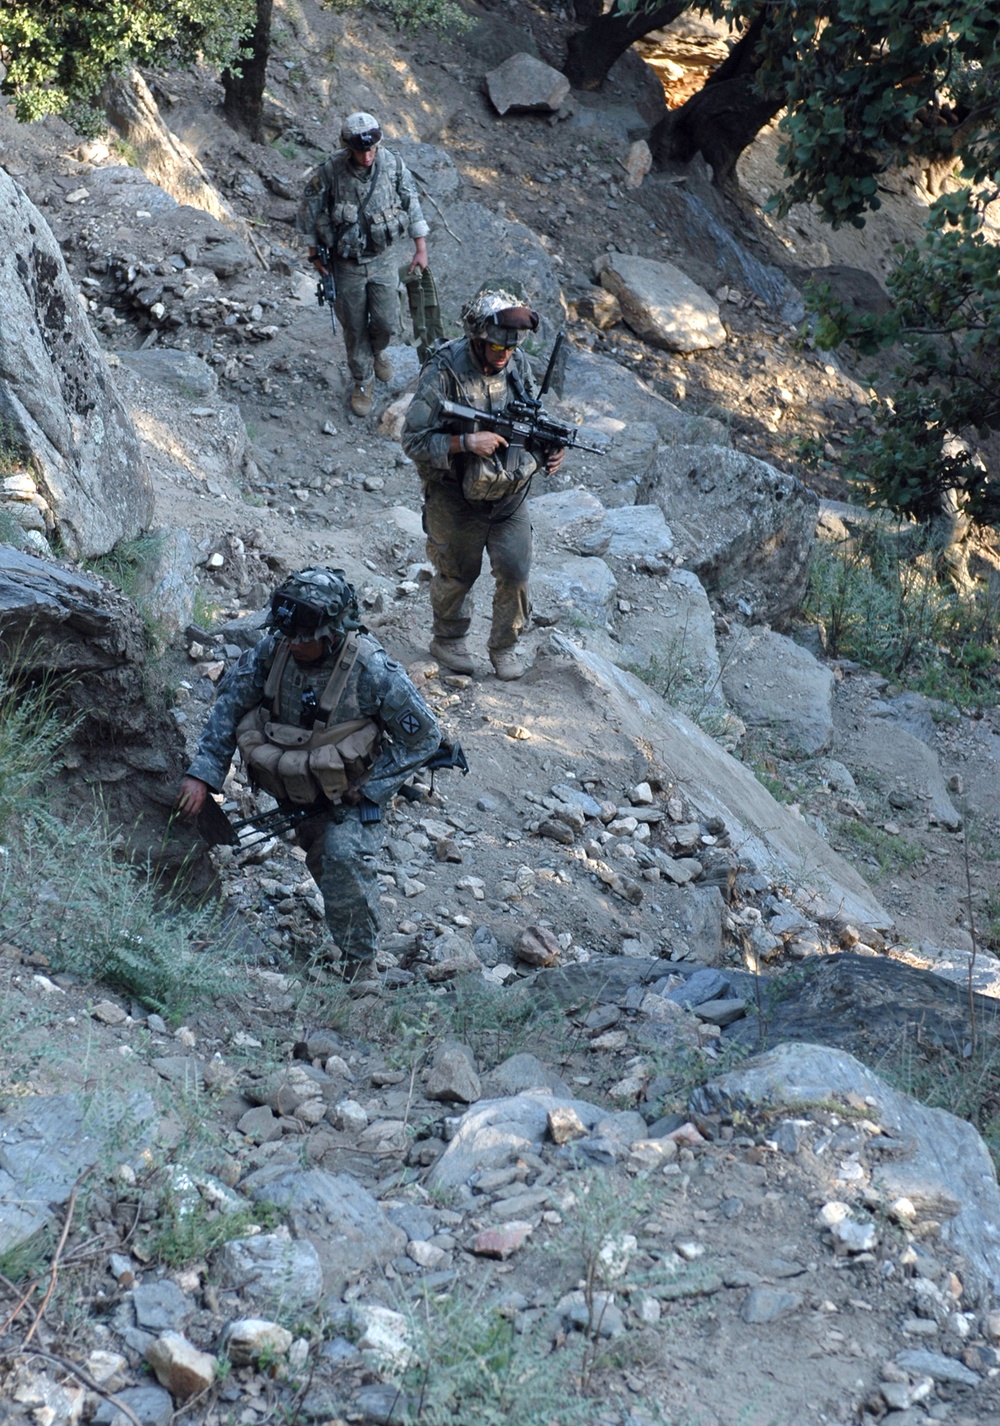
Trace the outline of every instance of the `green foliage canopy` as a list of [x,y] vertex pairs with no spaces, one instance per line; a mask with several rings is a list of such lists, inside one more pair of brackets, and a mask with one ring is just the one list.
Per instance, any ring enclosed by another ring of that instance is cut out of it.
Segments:
[[16,118],[25,123],[93,101],[109,74],[134,64],[149,65],[188,64],[199,58],[223,67],[237,58],[243,37],[252,29],[256,18],[253,0],[71,0],[6,0],[0,11],[0,56],[7,68],[1,92],[13,99]]
[[[982,523],[1000,524],[1000,479],[982,459],[981,443],[1000,428],[1000,253],[987,211],[1000,192],[1000,0],[787,0],[769,7],[756,83],[781,95],[784,104],[782,160],[789,182],[773,205],[782,214],[799,201],[813,201],[830,224],[863,226],[866,214],[878,208],[888,172],[914,162],[952,172],[953,183],[930,209],[921,245],[900,252],[898,265],[887,283],[894,307],[886,315],[858,314],[833,303],[826,293],[813,294],[821,346],[849,342],[863,355],[891,347],[898,359],[890,396],[875,403],[876,435],[859,434],[854,446],[854,475],[895,511],[928,520],[939,508],[944,491],[960,488],[969,515]],[[713,13],[749,23],[760,10],[760,0],[716,0]]]

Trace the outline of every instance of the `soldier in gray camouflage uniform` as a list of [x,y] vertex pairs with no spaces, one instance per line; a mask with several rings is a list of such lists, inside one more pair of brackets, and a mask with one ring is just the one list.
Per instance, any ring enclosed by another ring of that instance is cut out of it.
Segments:
[[415,184],[404,162],[381,145],[382,131],[373,115],[358,111],[345,118],[341,132],[342,151],[330,157],[309,177],[296,224],[308,243],[310,260],[321,274],[327,271],[316,252],[320,244],[329,250],[337,292],[335,311],[343,327],[349,367],[355,382],[350,404],[356,415],[366,416],[372,411],[372,376],[390,382],[394,370],[384,350],[392,340],[398,322],[398,258],[394,246],[406,233],[415,243],[409,271],[428,268],[426,240],[429,228],[423,216]]
[[[416,464],[422,481],[427,552],[435,571],[430,591],[434,625],[429,652],[456,672],[472,673],[475,667],[465,640],[473,611],[472,587],[481,572],[484,552],[489,554],[495,586],[488,650],[498,678],[519,679],[527,669],[517,641],[529,615],[528,578],[533,545],[527,499],[538,460],[523,448],[512,471],[505,470],[499,458],[507,442],[499,433],[475,429],[476,423],[441,412],[441,399],[494,414],[503,410],[514,396],[533,395],[533,379],[526,354],[516,348],[521,337],[538,329],[538,314],[522,305],[512,293],[487,286],[462,311],[466,335],[439,348],[423,366],[415,395],[406,415],[401,440],[404,451]],[[550,475],[558,471],[566,451],[558,448],[544,462]]]
[[320,794],[316,815],[299,824],[296,835],[307,852],[307,865],[323,895],[327,925],[342,954],[344,978],[377,990],[378,982],[371,980],[380,922],[376,861],[384,836],[380,812],[404,781],[436,751],[441,740],[437,722],[402,667],[388,656],[376,640],[360,629],[355,592],[341,571],[311,567],[285,581],[272,597],[271,632],[244,654],[220,685],[218,697],[179,791],[178,808],[186,817],[197,817],[210,790],[221,790],[237,746],[239,731],[257,709],[287,730],[314,728],[324,693],[333,684],[335,672],[353,660],[328,725],[371,719],[378,729],[370,766],[331,801]]

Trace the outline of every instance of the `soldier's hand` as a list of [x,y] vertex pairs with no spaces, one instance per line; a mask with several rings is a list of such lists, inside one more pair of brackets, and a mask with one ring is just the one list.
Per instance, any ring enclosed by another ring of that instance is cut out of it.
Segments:
[[468,433],[465,437],[465,447],[466,451],[485,458],[492,456],[497,449],[508,445],[508,441],[496,432],[484,431]]
[[418,268],[422,270],[427,270],[429,259],[425,239],[415,239],[415,251],[408,268],[409,273],[413,273]]
[[319,257],[318,253],[310,253],[309,260],[319,274],[326,275],[329,271]]
[[210,789],[206,783],[196,778],[186,775],[181,782],[176,803],[177,810],[186,819],[191,820],[198,816],[204,805]]
[[350,806],[359,806],[363,797],[363,793],[360,787],[349,787],[343,794],[342,800]]
[[565,456],[565,447],[560,447],[549,453],[546,459],[546,470],[549,475],[554,475],[560,468]]

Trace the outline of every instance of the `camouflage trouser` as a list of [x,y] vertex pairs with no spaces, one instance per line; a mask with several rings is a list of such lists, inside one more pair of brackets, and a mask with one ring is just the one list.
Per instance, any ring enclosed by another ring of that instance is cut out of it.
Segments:
[[513,647],[529,616],[528,580],[532,550],[532,534],[525,490],[504,501],[468,503],[455,487],[426,481],[424,488],[423,528],[427,537],[426,551],[435,571],[430,588],[434,636],[446,640],[461,639],[468,633],[474,606],[471,590],[482,569],[483,555],[487,551],[496,583],[488,648],[492,652]]
[[332,937],[348,960],[369,960],[375,956],[381,922],[378,881],[376,872],[377,860],[383,841],[383,823],[362,824],[357,808],[342,808],[333,814],[310,818],[297,829],[297,840],[307,853],[307,866],[323,896],[326,922]]
[[350,372],[356,382],[367,383],[374,378],[374,359],[391,341],[396,331],[399,310],[398,291],[398,254],[391,245],[384,253],[370,261],[355,262],[336,260],[334,273],[337,289],[335,310],[343,330]]

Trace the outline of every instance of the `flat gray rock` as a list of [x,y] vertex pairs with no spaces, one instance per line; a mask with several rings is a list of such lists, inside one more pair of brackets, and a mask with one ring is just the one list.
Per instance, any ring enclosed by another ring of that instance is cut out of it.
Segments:
[[333,1174],[320,1169],[293,1171],[285,1165],[270,1165],[249,1175],[240,1187],[255,1201],[273,1202],[284,1210],[295,1234],[313,1246],[322,1269],[324,1288],[329,1292],[339,1291],[347,1280],[375,1264],[392,1259],[406,1248],[406,1234],[389,1220],[384,1210],[366,1189],[349,1174]]
[[323,1272],[316,1249],[310,1242],[292,1239],[286,1234],[261,1234],[250,1238],[230,1240],[214,1257],[223,1282],[240,1293],[254,1304],[271,1312],[288,1311],[314,1306],[323,1296]]
[[865,1112],[889,1134],[913,1147],[907,1155],[874,1167],[871,1184],[889,1198],[908,1197],[921,1214],[942,1222],[941,1239],[966,1258],[968,1279],[975,1292],[1000,1293],[1000,1189],[990,1155],[977,1131],[968,1123],[940,1109],[928,1108],[893,1089],[851,1055],[824,1046],[801,1043],[778,1045],[738,1070],[711,1081],[692,1096],[692,1109],[748,1103],[776,1108],[828,1103],[832,1100],[864,1101],[872,1106]]
[[571,1108],[589,1130],[602,1115],[602,1111],[586,1101],[563,1099],[548,1093],[535,1091],[498,1100],[482,1101],[464,1114],[451,1141],[428,1175],[427,1185],[430,1190],[455,1188],[468,1182],[476,1173],[501,1167],[524,1151],[536,1152],[546,1135],[550,1110]]

